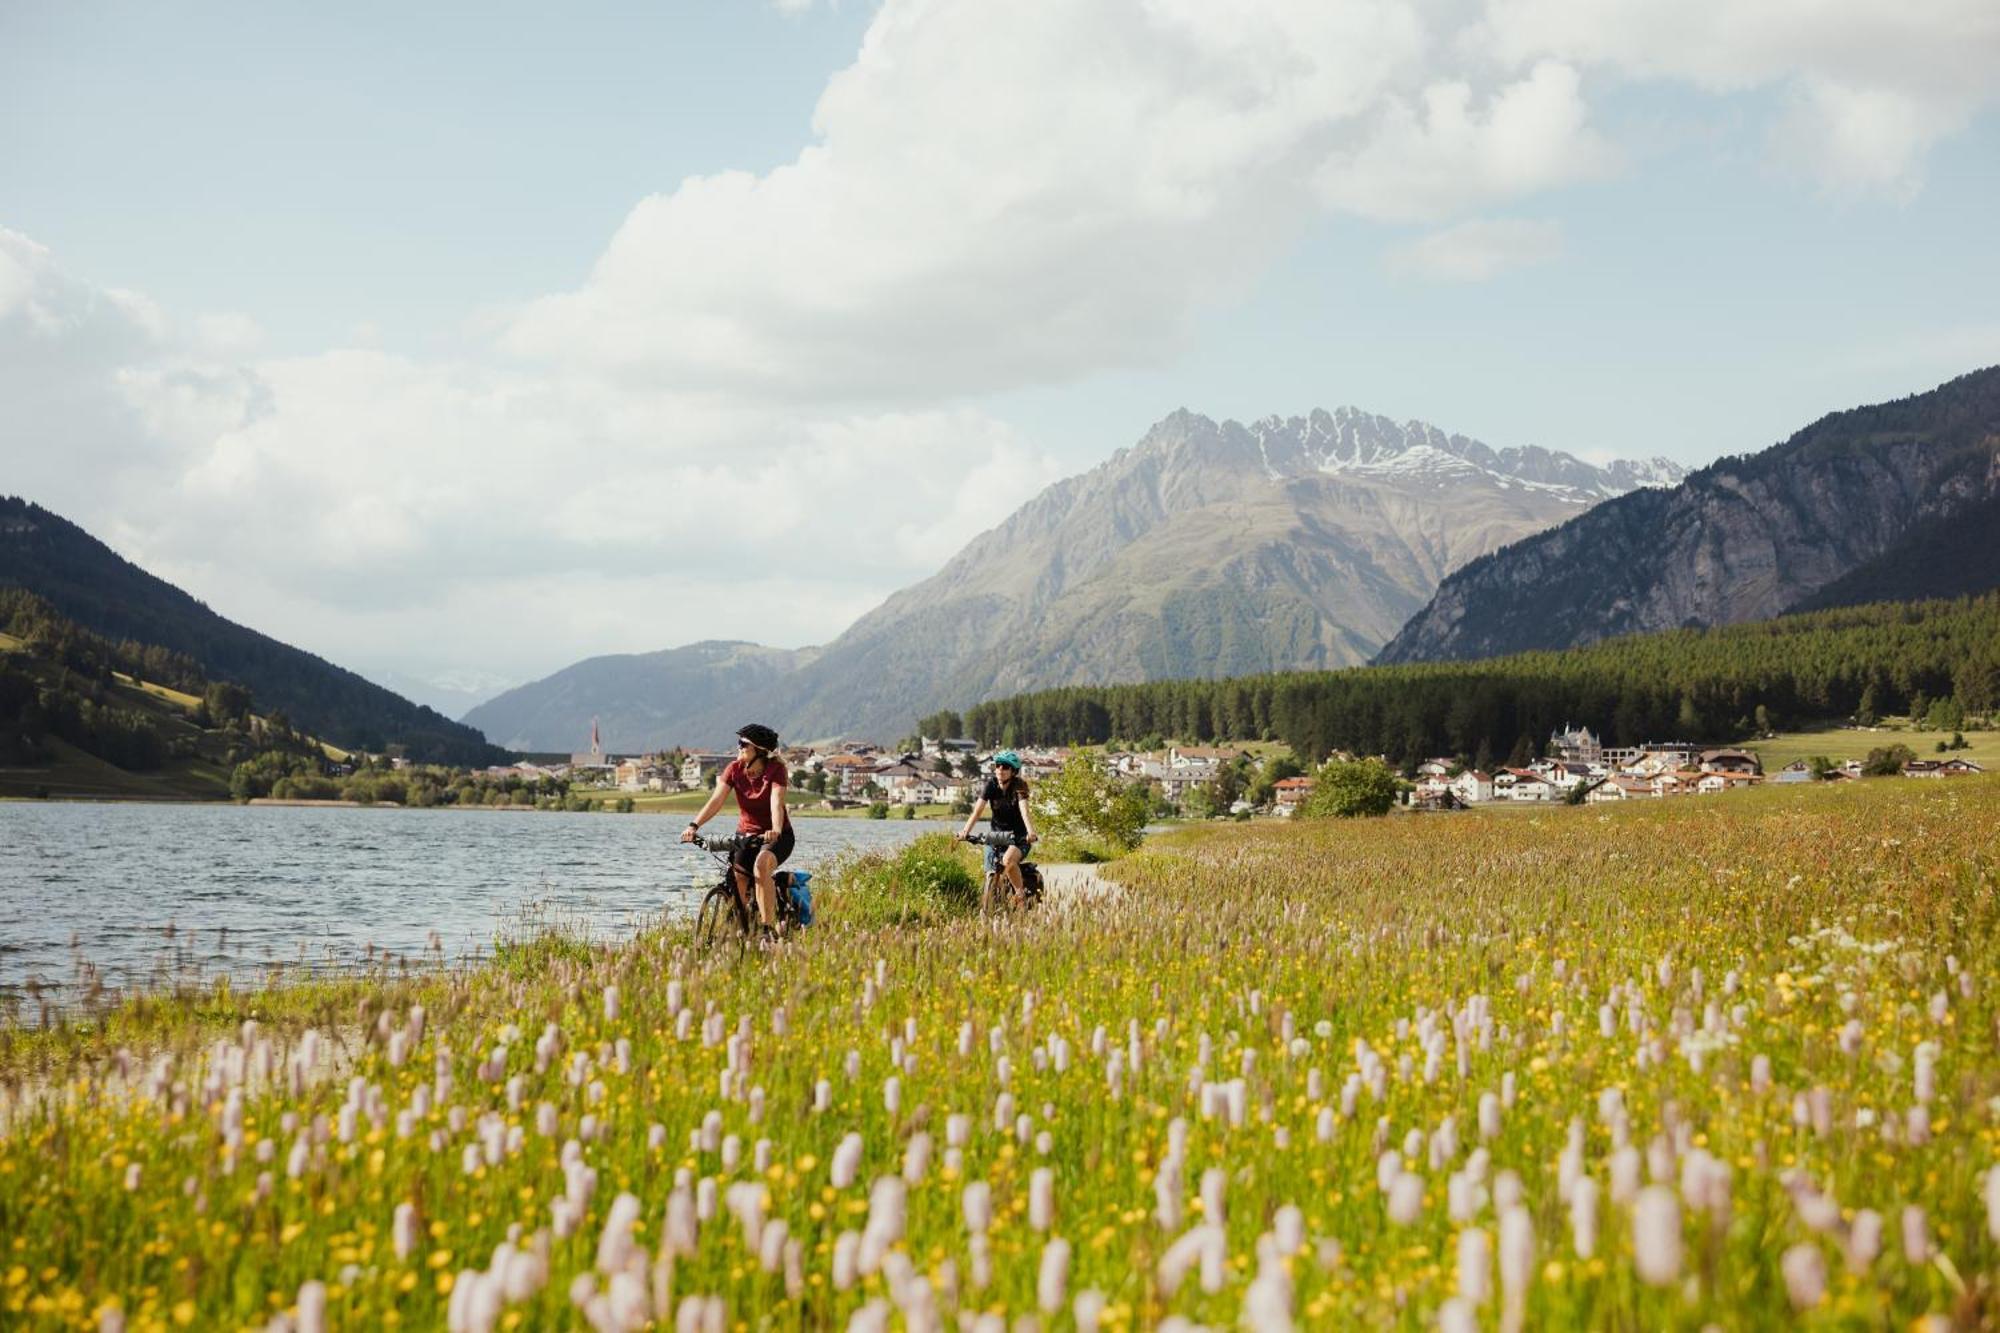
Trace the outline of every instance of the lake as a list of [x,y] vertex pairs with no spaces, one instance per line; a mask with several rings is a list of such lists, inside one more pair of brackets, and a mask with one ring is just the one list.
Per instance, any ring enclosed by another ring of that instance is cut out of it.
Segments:
[[[476,956],[489,950],[496,934],[520,932],[531,919],[578,926],[600,936],[624,935],[657,914],[688,915],[720,873],[707,855],[676,842],[685,820],[679,817],[537,812],[0,802],[0,1001],[19,1001],[22,1022],[36,1021],[31,982],[62,1003],[75,997],[87,963],[110,989],[149,988],[224,973],[240,984],[255,984],[278,963],[320,970],[355,967],[386,950],[415,962]],[[923,821],[801,818],[791,868],[813,869],[846,852],[899,845],[942,824]],[[719,835],[734,826],[727,812],[707,827]]]

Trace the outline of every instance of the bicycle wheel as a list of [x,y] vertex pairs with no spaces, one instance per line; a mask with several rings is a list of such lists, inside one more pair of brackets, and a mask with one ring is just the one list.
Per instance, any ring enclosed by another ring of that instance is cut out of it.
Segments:
[[747,938],[749,931],[749,918],[732,886],[725,882],[711,888],[702,901],[696,924],[696,940],[704,947],[712,945],[720,938],[727,938],[732,934],[740,941]]

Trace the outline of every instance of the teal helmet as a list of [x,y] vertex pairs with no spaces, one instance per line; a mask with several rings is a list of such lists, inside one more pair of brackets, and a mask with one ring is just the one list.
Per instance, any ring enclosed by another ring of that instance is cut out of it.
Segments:
[[1004,766],[1019,772],[1022,766],[1019,755],[1014,750],[1003,750],[994,756],[992,762],[995,767]]

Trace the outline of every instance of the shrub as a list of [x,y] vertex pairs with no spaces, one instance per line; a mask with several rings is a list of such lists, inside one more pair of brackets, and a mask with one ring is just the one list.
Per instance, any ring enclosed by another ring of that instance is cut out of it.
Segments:
[[865,927],[905,924],[931,924],[976,913],[982,874],[978,854],[947,833],[927,833],[895,852],[875,851],[844,859],[829,869],[818,910],[829,920]]
[[1863,761],[1862,771],[1865,776],[1889,776],[1902,774],[1904,765],[1917,757],[1909,746],[1899,743],[1888,746],[1871,749]]

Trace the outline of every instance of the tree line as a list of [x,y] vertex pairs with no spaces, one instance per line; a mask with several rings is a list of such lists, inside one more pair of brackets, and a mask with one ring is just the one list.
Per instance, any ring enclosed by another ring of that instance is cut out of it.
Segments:
[[1404,765],[1429,755],[1461,755],[1486,768],[1502,757],[1524,763],[1557,726],[1588,725],[1609,744],[1632,745],[1651,740],[1725,741],[1811,720],[1935,710],[1969,725],[2000,708],[2000,591],[1961,599],[1845,607],[1732,626],[1635,635],[1559,652],[1531,652],[1493,659],[1126,685],[1063,687],[979,704],[963,712],[964,733],[984,744],[1091,744],[1156,735],[1191,741],[1279,739],[1310,760],[1340,751],[1384,755]]

